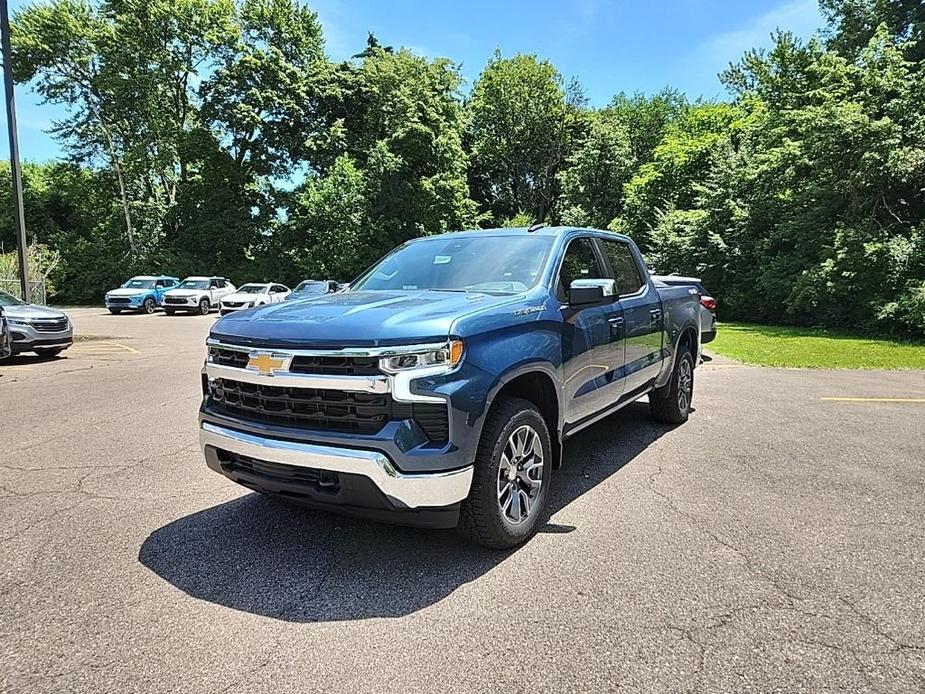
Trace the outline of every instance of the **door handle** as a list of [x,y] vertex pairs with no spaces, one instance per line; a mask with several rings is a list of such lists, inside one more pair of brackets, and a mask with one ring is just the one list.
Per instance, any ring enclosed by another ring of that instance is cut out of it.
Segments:
[[624,322],[624,318],[620,316],[616,316],[608,319],[608,321],[611,325],[616,326],[622,325]]
[[652,323],[660,320],[662,313],[661,309],[653,309],[649,311]]

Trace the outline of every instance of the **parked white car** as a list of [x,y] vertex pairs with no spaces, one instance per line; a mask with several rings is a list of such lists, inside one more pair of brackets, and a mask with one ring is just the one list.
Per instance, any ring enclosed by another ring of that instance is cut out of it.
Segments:
[[281,302],[291,293],[290,289],[283,285],[275,283],[249,283],[239,287],[235,293],[224,296],[221,300],[220,311],[221,315],[254,307]]
[[166,315],[172,315],[178,311],[195,312],[206,316],[212,308],[220,308],[220,303],[222,298],[237,291],[235,286],[224,277],[192,276],[185,279],[175,288],[164,293],[162,305]]

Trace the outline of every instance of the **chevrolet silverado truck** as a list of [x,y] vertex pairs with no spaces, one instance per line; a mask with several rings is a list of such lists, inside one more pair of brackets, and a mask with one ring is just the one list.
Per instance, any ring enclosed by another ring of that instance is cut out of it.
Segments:
[[379,261],[342,292],[258,308],[222,318],[211,328],[202,376],[200,439],[207,467],[248,488],[321,508],[414,525],[457,528],[465,537],[488,547],[507,548],[527,540],[545,521],[547,496],[567,438],[644,395],[655,420],[677,424],[688,420],[700,347],[700,304],[697,292],[685,287],[655,287],[638,249],[627,236],[576,227],[484,230],[428,236],[404,244]]

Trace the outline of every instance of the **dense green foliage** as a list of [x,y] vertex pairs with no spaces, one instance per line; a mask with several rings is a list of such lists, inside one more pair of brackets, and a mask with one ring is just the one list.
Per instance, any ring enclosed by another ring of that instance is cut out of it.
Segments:
[[[605,108],[589,108],[577,82],[567,83],[552,64],[536,56],[495,54],[467,93],[454,63],[382,46],[371,36],[365,49],[348,62],[334,63],[325,55],[323,32],[315,14],[296,0],[44,0],[15,14],[13,32],[15,73],[48,101],[65,106],[69,117],[53,126],[69,160],[25,167],[27,225],[33,239],[61,254],[53,275],[58,301],[97,302],[103,291],[133,272],[222,273],[239,282],[269,278],[292,282],[308,276],[348,279],[390,248],[413,236],[478,225],[485,227],[542,221],[606,227],[628,233],[639,243],[655,271],[699,275],[720,301],[722,317],[925,335],[925,10],[918,0],[820,0],[827,23],[821,38],[803,42],[782,31],[769,51],[750,51],[721,75],[731,94],[729,102],[691,102],[671,88],[651,96],[619,92]],[[0,170],[0,245],[12,248],[8,167]]]

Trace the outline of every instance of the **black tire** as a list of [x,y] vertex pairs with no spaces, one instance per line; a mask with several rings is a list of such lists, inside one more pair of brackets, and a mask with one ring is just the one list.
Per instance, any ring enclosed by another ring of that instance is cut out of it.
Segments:
[[153,298],[149,297],[144,300],[142,307],[142,310],[144,313],[149,315],[154,313],[157,306],[156,302]]
[[[546,504],[553,461],[550,435],[544,419],[534,404],[521,398],[501,397],[492,407],[485,422],[476,458],[473,479],[468,497],[462,503],[457,531],[468,540],[486,547],[498,549],[510,548],[527,541],[546,520]],[[517,456],[510,456],[512,437],[525,428],[531,430],[538,441],[531,443],[530,460],[536,465],[535,444],[539,443],[542,453],[541,469],[537,471],[538,478],[532,479],[526,469],[527,465],[522,459],[510,480],[503,471],[502,458],[517,461]],[[519,523],[512,522],[509,516],[516,508],[518,516],[525,500],[527,512]],[[532,483],[540,482],[535,496],[531,496],[533,486],[525,492],[521,486],[528,477]],[[516,490],[517,504],[512,502]],[[502,488],[509,493],[503,497]]]
[[51,348],[47,349],[35,349],[34,352],[41,358],[52,358],[57,356],[64,351],[64,348]]
[[175,309],[166,308],[165,307],[164,312],[167,316],[172,316],[176,313]]
[[649,396],[649,407],[652,418],[660,422],[672,424],[681,424],[687,421],[689,417],[693,394],[694,380],[694,365],[693,358],[690,352],[686,350],[677,358],[671,378],[668,384],[651,392]]
[[199,303],[199,313],[202,315],[206,315],[210,312],[211,308],[210,300],[207,298],[202,298]]
[[109,312],[114,315],[118,315],[121,314],[122,309],[116,308],[108,308]]

